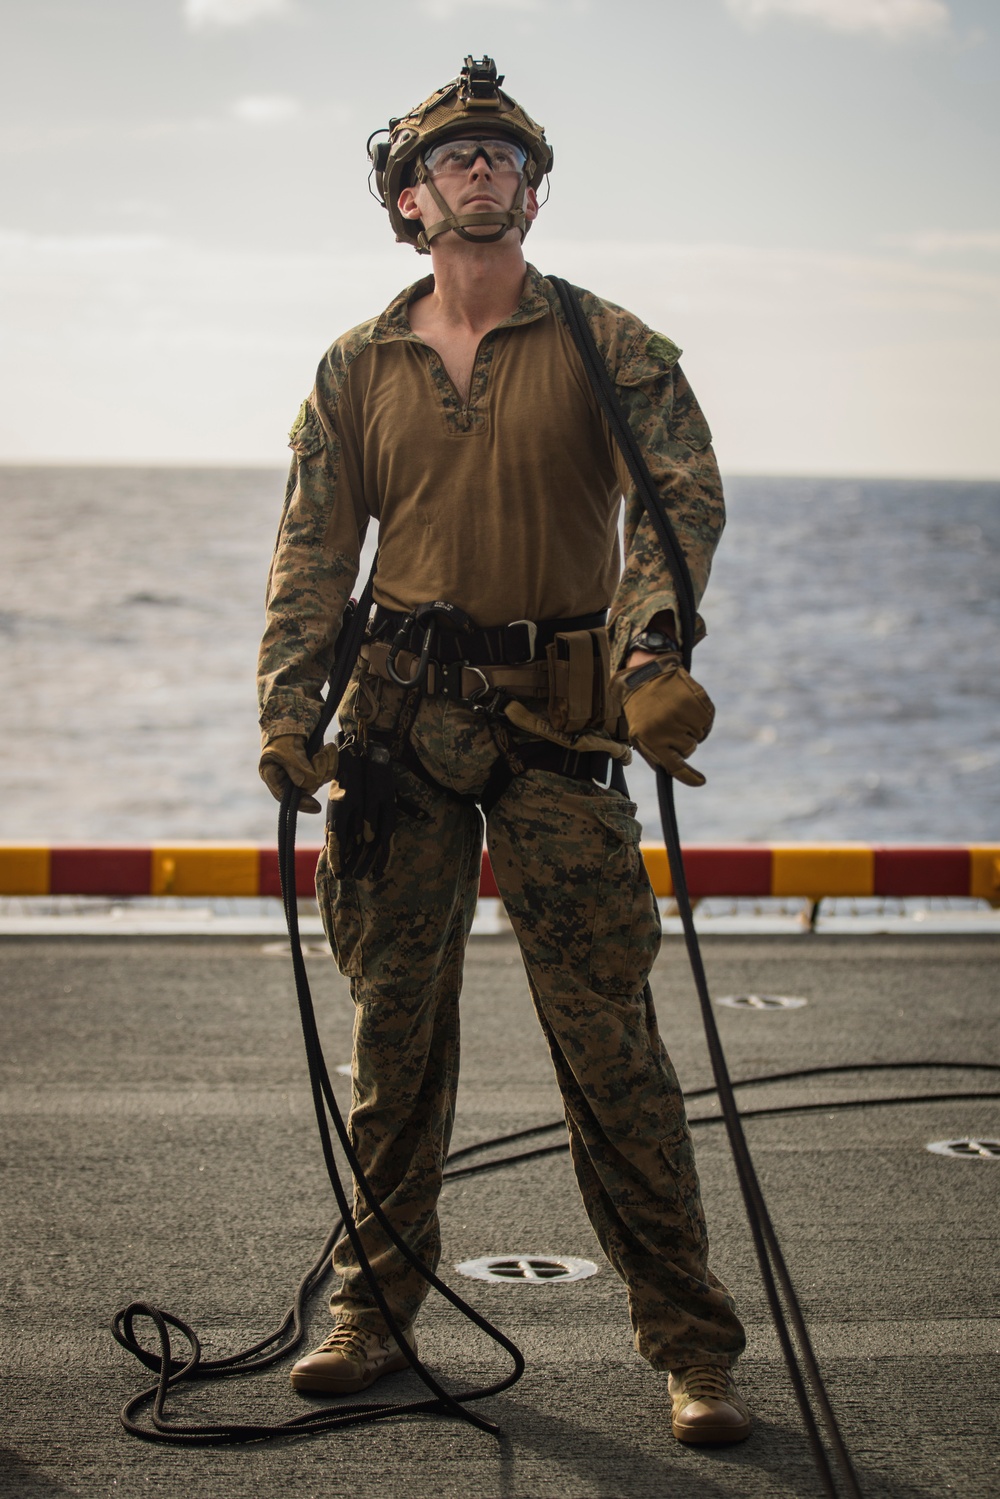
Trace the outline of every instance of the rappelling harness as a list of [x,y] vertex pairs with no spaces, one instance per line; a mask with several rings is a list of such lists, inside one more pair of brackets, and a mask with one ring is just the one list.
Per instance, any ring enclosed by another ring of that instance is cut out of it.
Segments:
[[[517,774],[536,767],[625,789],[622,764],[627,755],[611,705],[593,696],[593,682],[608,679],[599,658],[607,649],[603,616],[536,622],[521,620],[495,629],[479,629],[453,604],[434,600],[402,616],[379,608],[371,621],[376,561],[358,602],[347,607],[322,715],[306,747],[310,757],[318,752],[360,657],[363,676],[404,689],[403,705],[388,732],[373,731],[363,713],[342,744],[337,779],[343,793],[330,804],[342,858],[356,876],[385,869],[394,818],[394,760],[429,779],[408,739],[422,695],[443,696],[486,715],[499,751],[495,771],[478,801],[487,813]],[[315,1112],[326,1165],[346,1235],[390,1334],[429,1392],[429,1399],[403,1403],[371,1402],[330,1411],[325,1407],[276,1423],[182,1426],[166,1417],[164,1405],[170,1387],[188,1378],[267,1366],[299,1342],[305,1300],[326,1269],[339,1224],[301,1284],[292,1309],[278,1331],[246,1352],[210,1365],[202,1361],[197,1336],[186,1323],[143,1302],[119,1311],[112,1326],[116,1338],[158,1376],[156,1384],[129,1400],[121,1414],[126,1430],[142,1438],[184,1444],[236,1442],[351,1425],[417,1412],[454,1415],[496,1435],[499,1428],[467,1406],[512,1386],[525,1368],[517,1347],[423,1263],[388,1220],[362,1169],[337,1103],[321,1048],[299,935],[294,843],[300,790],[289,783],[279,815],[279,868]],[[752,1163],[713,1012],[687,890],[670,776],[660,768],[655,778],[676,903],[681,917],[718,1094],[767,1297],[823,1490],[832,1499],[839,1493],[820,1428],[822,1422],[845,1494],[860,1499],[861,1489],[829,1401],[792,1282]],[[445,1389],[420,1360],[392,1313],[365,1253],[334,1156],[331,1123],[364,1202],[388,1238],[426,1281],[512,1357],[511,1374],[487,1387],[455,1393]],[[682,549],[620,404],[575,292],[566,282],[550,276],[601,407],[662,546],[675,585],[683,662],[689,668],[695,631],[695,593]],[[532,739],[525,717],[544,727],[546,719],[515,708],[514,692],[547,700],[558,727]],[[142,1347],[133,1328],[138,1317],[151,1318],[159,1336],[159,1354]],[[183,1361],[171,1355],[171,1327],[188,1339],[192,1354]],[[141,1405],[151,1403],[151,1428],[136,1420]]]
[[[385,830],[395,823],[391,812],[379,804],[395,794],[391,779],[380,768],[401,762],[419,778],[458,801],[478,803],[487,816],[516,776],[533,769],[625,788],[614,768],[630,756],[626,740],[611,733],[624,727],[608,705],[607,690],[609,655],[604,611],[568,618],[537,621],[521,620],[493,628],[477,627],[460,608],[439,600],[402,613],[378,607],[359,655],[356,726],[340,736],[339,795],[330,801],[328,816],[337,837],[342,873],[384,869],[389,849]],[[423,698],[440,698],[464,707],[486,723],[498,753],[482,793],[468,797],[432,779],[412,745],[410,731]],[[389,723],[383,724],[381,683],[389,683],[403,693]],[[536,700],[540,711],[533,712],[523,699]]]

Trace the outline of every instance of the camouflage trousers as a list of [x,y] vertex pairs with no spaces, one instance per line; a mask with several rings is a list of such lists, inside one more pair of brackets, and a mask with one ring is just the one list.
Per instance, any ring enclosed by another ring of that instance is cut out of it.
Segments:
[[[641,858],[635,806],[614,790],[532,769],[516,777],[485,820],[493,871],[522,953],[532,998],[562,1091],[574,1169],[587,1211],[606,1256],[626,1284],[636,1348],[655,1368],[665,1370],[693,1363],[732,1364],[744,1347],[744,1334],[725,1286],[709,1271],[707,1238],[693,1153],[680,1087],[660,1037],[646,983],[660,940],[659,916]],[[355,1012],[351,1138],[374,1191],[400,1236],[433,1268],[441,1255],[437,1206],[454,1117],[459,1064],[459,1004],[464,952],[474,913],[480,876],[483,818],[477,806],[456,799],[481,792],[498,753],[487,724],[456,703],[424,698],[410,738],[438,790],[401,765],[394,767],[403,801],[387,867],[381,878],[337,878],[336,849],[323,851],[316,874],[320,908],[340,970],[350,978]],[[389,1243],[355,1187],[355,1210],[362,1241],[393,1313],[404,1326],[412,1323],[428,1290],[426,1284]],[[341,1285],[330,1301],[334,1315],[382,1331],[383,1323],[345,1236],[333,1254]]]

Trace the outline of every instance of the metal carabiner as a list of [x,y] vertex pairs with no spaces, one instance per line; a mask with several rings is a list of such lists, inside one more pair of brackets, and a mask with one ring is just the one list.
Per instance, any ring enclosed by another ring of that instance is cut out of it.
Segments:
[[395,662],[409,635],[409,631],[414,622],[412,613],[397,633],[386,659],[386,667],[389,677],[395,684],[405,688],[411,688],[423,685],[427,677],[431,649],[436,629],[436,620],[431,617],[426,627],[422,646],[414,674],[408,679],[403,677],[396,671]]
[[477,688],[469,694],[466,700],[474,711],[486,711],[486,704],[480,701],[491,689],[491,684],[481,669],[470,663],[462,662],[463,671],[467,671],[478,677],[482,683],[482,687]]

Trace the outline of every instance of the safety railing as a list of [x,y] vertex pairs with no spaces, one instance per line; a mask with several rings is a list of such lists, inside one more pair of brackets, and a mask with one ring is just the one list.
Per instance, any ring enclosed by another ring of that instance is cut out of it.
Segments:
[[[792,897],[814,902],[833,897],[959,897],[979,899],[1000,908],[1000,844],[928,845],[872,845],[856,843],[782,844],[686,845],[683,851],[689,891],[694,901],[710,897]],[[277,855],[271,847],[240,843],[177,842],[145,846],[0,844],[0,896],[209,897],[263,897],[280,895]],[[674,893],[664,845],[650,843],[641,848],[654,893],[663,900]],[[297,890],[303,899],[312,895],[319,847],[315,845],[296,849]],[[484,852],[480,890],[483,898],[499,896],[487,856]]]

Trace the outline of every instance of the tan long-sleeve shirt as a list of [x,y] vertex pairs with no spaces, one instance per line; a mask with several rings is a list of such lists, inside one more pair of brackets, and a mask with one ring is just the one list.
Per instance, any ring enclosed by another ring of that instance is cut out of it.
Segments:
[[[379,558],[374,598],[388,609],[404,610],[437,598],[458,605],[481,626],[584,614],[610,607],[618,655],[633,631],[676,603],[669,573],[593,394],[554,289],[530,266],[519,307],[479,343],[468,400],[462,402],[439,357],[411,329],[406,308],[433,286],[429,278],[401,294],[380,317],[351,331],[328,350],[292,433],[293,463],[268,586],[267,625],[260,656],[261,722],[265,740],[282,733],[308,733],[315,722],[344,605],[356,578],[361,545],[370,517],[379,522]],[[723,521],[721,489],[707,426],[677,364],[679,349],[626,312],[583,292],[583,306],[678,533],[700,600]],[[617,524],[622,492],[626,494],[626,569],[622,576]]]

